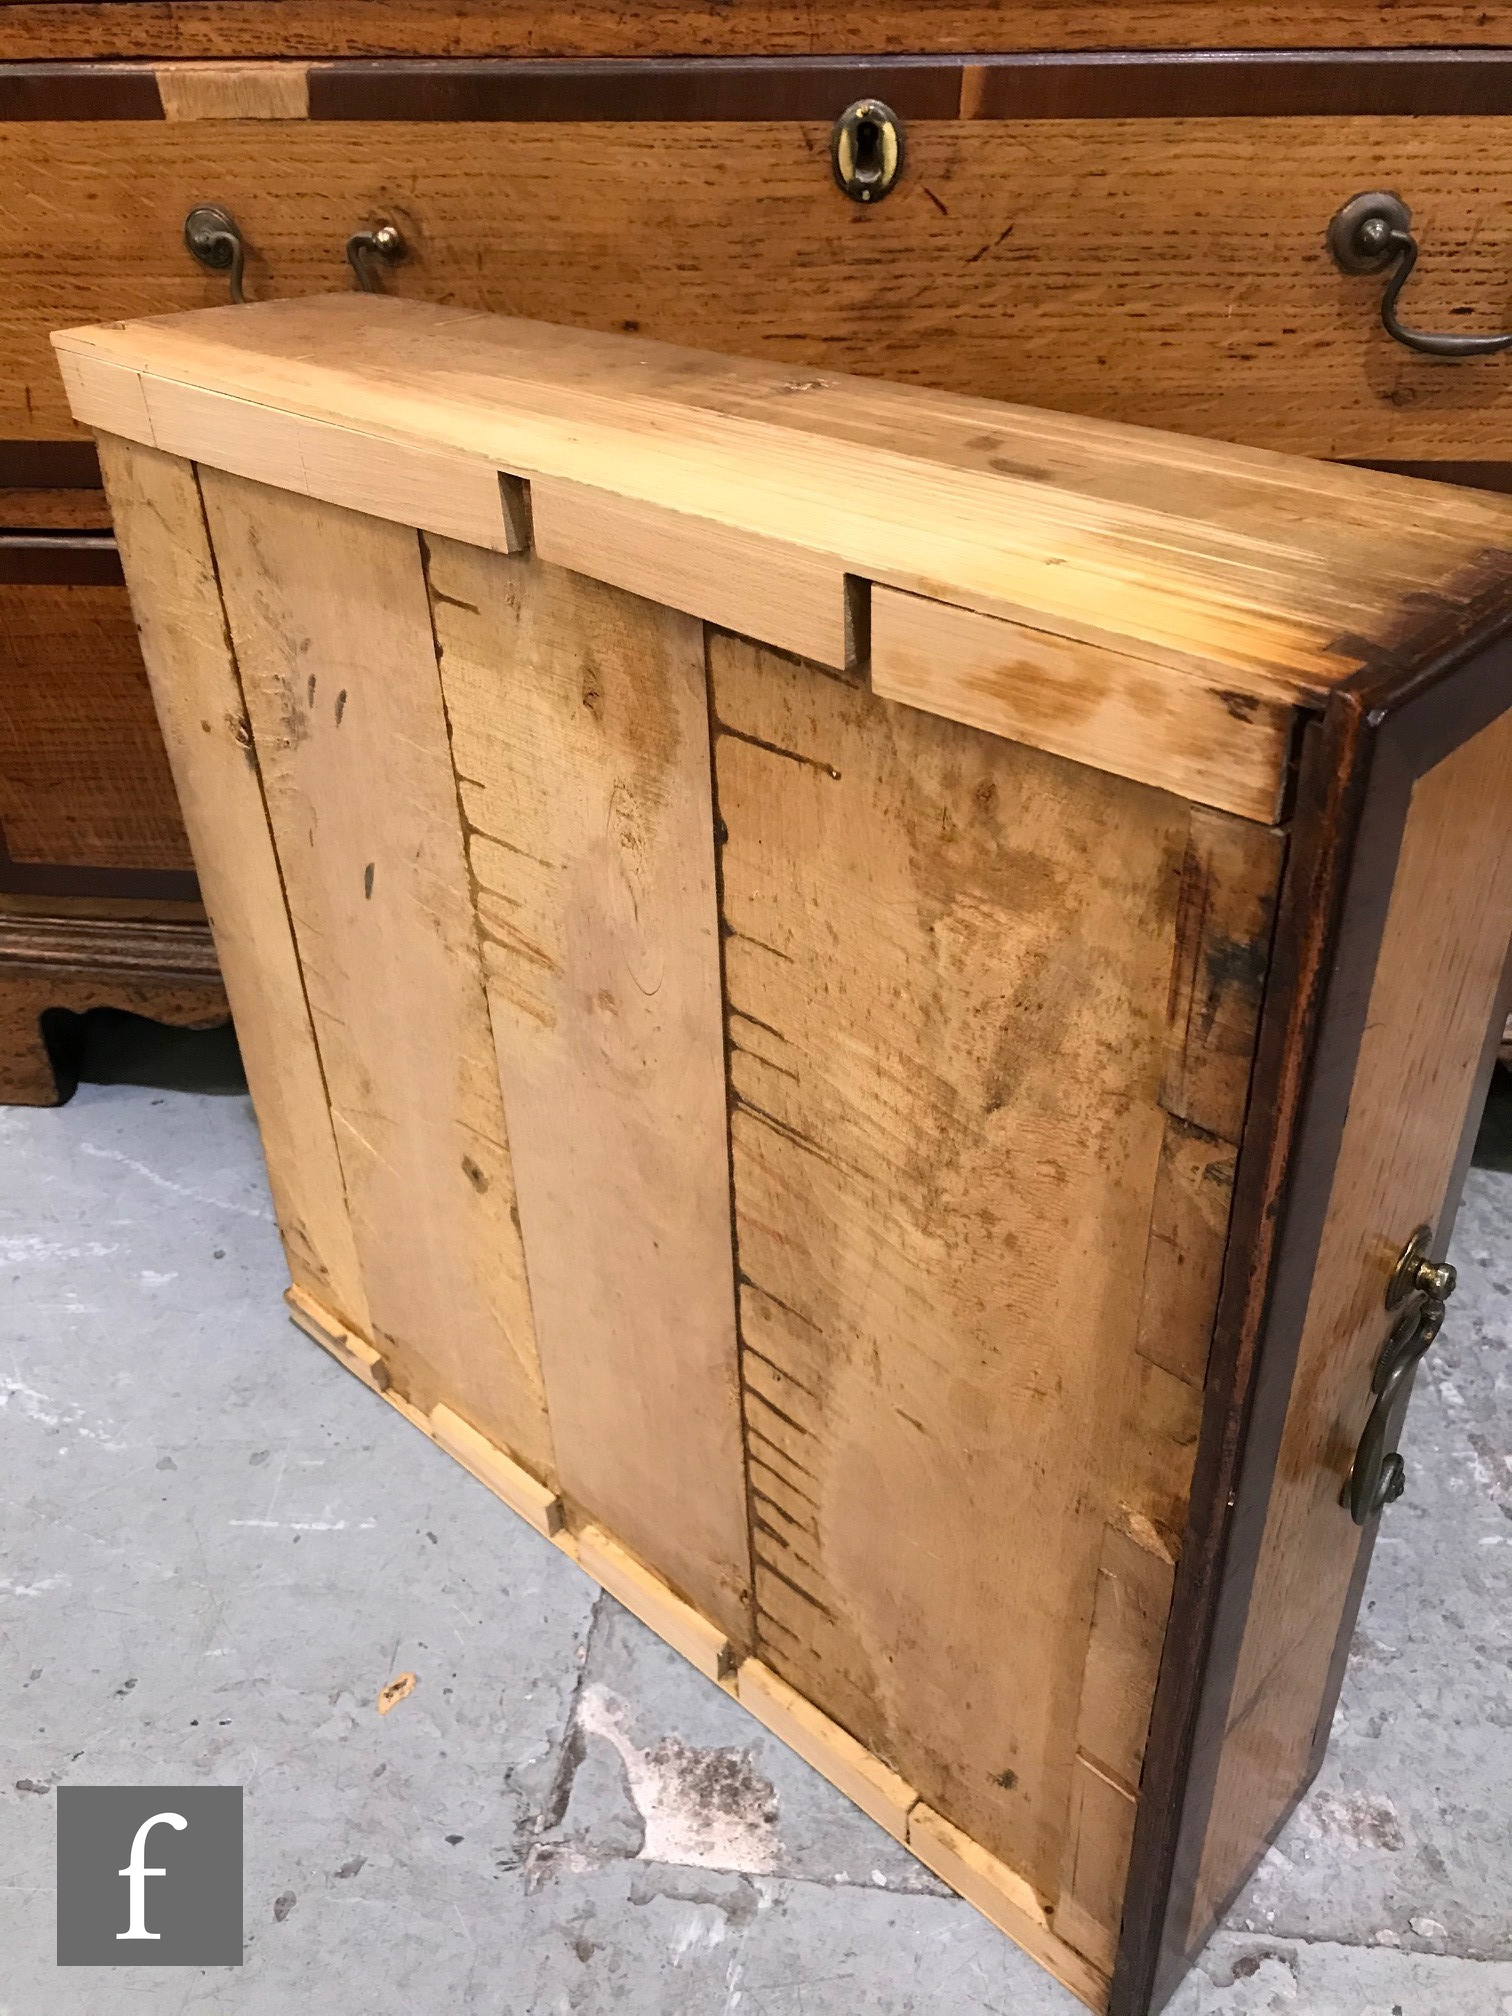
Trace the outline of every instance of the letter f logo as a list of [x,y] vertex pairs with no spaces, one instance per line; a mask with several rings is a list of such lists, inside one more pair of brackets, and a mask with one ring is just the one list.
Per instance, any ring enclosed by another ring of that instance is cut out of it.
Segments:
[[153,1816],[142,1823],[135,1834],[127,1867],[116,1873],[129,1879],[130,1915],[129,1927],[125,1932],[115,1935],[117,1939],[158,1939],[162,1935],[146,1931],[143,1922],[145,1903],[145,1877],[166,1874],[162,1868],[148,1868],[144,1866],[147,1837],[157,1824],[168,1824],[178,1832],[187,1828],[187,1821],[178,1813],[164,1812]]

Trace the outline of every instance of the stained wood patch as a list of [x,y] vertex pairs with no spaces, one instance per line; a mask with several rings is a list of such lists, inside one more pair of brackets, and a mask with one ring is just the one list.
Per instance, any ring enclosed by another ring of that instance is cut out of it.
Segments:
[[418,539],[412,531],[208,470],[201,472],[217,561],[329,1094],[375,1342],[399,1391],[422,1412],[443,1400],[539,1476],[552,1478],[551,1446],[514,1202],[512,1173],[467,880],[466,862]]
[[1140,1300],[1138,1348],[1142,1356],[1180,1378],[1200,1386],[1204,1379],[1228,1236],[1236,1155],[1234,1147],[1174,1118],[1165,1130],[1154,1193]]
[[742,1459],[714,842],[702,629],[690,618],[536,559],[507,560],[448,542],[431,544],[429,582],[531,1285],[561,1481],[571,1495],[745,1648],[749,1642],[750,1562]]
[[1166,1063],[1160,1100],[1171,1114],[1231,1144],[1238,1144],[1243,1128],[1285,844],[1284,835],[1194,806],[1183,864],[1177,959],[1171,972]]
[[101,434],[100,457],[153,694],[199,876],[260,1127],[278,1223],[293,1280],[362,1331],[370,1320],[301,962],[286,903],[238,667],[230,641],[195,472],[187,463]]
[[[1180,1529],[1169,1453],[1190,1389],[1137,1356],[1138,1289],[1167,1120],[1158,1102],[1187,807],[1165,795],[876,698],[858,684],[730,638],[710,640],[730,1028],[735,1190],[760,1657],[976,1839],[1053,1897],[1060,1886],[1081,1687],[1105,1535],[1125,1496]],[[1146,1442],[1163,1468],[1144,1478]]]
[[1162,788],[1249,819],[1271,822],[1279,813],[1295,712],[1278,702],[1264,701],[1099,646],[878,586],[871,593],[872,685],[877,693]]

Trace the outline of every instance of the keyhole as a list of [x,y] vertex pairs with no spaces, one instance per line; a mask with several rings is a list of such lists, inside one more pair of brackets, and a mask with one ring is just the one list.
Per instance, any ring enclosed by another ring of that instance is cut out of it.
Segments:
[[882,177],[883,143],[881,131],[876,121],[870,117],[859,120],[855,130],[853,176],[868,194]]
[[837,184],[852,201],[867,203],[881,200],[894,187],[902,166],[903,135],[895,114],[878,99],[862,99],[849,106],[836,122],[831,141],[832,166]]

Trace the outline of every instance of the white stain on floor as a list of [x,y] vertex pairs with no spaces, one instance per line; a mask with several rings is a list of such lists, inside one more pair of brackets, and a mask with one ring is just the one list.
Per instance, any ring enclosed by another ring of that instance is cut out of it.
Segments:
[[644,1821],[645,1833],[639,1856],[646,1861],[755,1874],[771,1873],[778,1865],[777,1803],[772,1786],[755,1771],[748,1752],[734,1748],[700,1749],[670,1735],[643,1749],[628,1735],[628,1706],[605,1687],[595,1683],[583,1690],[576,1717],[583,1732],[608,1744],[621,1759],[632,1800]]

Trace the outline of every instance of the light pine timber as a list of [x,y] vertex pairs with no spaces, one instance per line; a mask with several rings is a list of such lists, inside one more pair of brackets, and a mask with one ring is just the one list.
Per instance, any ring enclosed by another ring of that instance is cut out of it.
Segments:
[[530,486],[535,549],[540,557],[744,634],[756,634],[776,646],[836,668],[854,665],[858,654],[852,595],[838,561],[787,543],[619,497],[609,490],[563,481],[536,481]]
[[103,434],[98,438],[101,463],[146,664],[258,1117],[277,1219],[292,1279],[352,1326],[366,1331],[370,1319],[300,957],[291,928],[237,661],[231,646],[195,471],[186,463]]
[[309,116],[308,66],[292,63],[159,63],[155,73],[165,120],[173,122],[205,120],[293,120]]
[[446,541],[431,541],[428,577],[540,1349],[562,1488],[744,1648],[750,1643],[750,1558],[741,1435],[714,834],[702,628],[690,618],[533,557],[510,559]]
[[1002,1930],[1089,2008],[1099,2012],[1106,2009],[1109,1983],[1106,1972],[1061,1938],[1052,1926],[1044,1905],[1029,1884],[921,1800],[908,1813],[908,1847],[923,1863]]
[[1401,1248],[1418,1224],[1436,1220],[1449,1182],[1512,931],[1512,715],[1504,714],[1421,777],[1414,787],[1377,965],[1272,1488],[1192,1912],[1190,1936],[1200,1939],[1305,1774],[1361,1535],[1339,1501],[1370,1403],[1371,1371],[1395,1319],[1384,1305],[1385,1288]]
[[165,384],[108,365],[82,371],[71,358],[62,367],[79,416],[94,427],[116,432],[226,471],[319,500],[500,551],[517,551],[530,543],[528,509],[522,485],[500,474],[489,461],[388,438],[381,432],[345,428],[182,383]]
[[[341,295],[58,336],[76,382],[98,362],[142,372],[160,406],[184,379],[331,424],[491,459],[513,477],[603,485],[607,469],[620,497],[704,523],[709,533],[801,547],[847,573],[1153,662],[1250,701],[1312,702],[1422,619],[1421,594],[1462,601],[1484,583],[1487,549],[1512,535],[1512,504],[1364,471],[1306,470],[1251,451],[1194,443],[1181,451],[1127,428],[1049,417],[873,381],[789,374],[769,365],[373,296]],[[786,619],[779,585],[755,634],[767,639]],[[676,554],[664,561],[669,596],[676,593]]]
[[[248,297],[311,295],[350,284],[341,249],[355,224],[402,200],[411,254],[386,284],[411,297],[773,358],[795,379],[845,371],[1318,456],[1502,459],[1512,452],[1512,389],[1493,365],[1455,373],[1394,343],[1378,324],[1379,281],[1340,275],[1322,243],[1327,218],[1357,189],[1400,188],[1428,251],[1409,293],[1423,327],[1502,328],[1512,247],[1512,175],[1499,118],[1293,118],[908,121],[909,171],[885,205],[845,205],[826,172],[824,123],[404,122],[16,122],[0,135],[6,202],[0,256],[8,281],[0,344],[0,434],[57,437],[68,423],[45,351],[49,329],[224,302],[225,277],[201,272],[179,246],[185,209],[208,192],[232,210],[249,238]],[[100,190],[129,189],[81,262],[56,229],[56,214],[87,214]],[[1104,47],[1125,47],[1157,14],[1130,10]],[[1192,10],[1176,5],[1167,46],[1193,48]],[[1338,41],[1400,15],[1368,8]],[[1484,13],[1466,35],[1425,38],[1484,42]]]
[[552,1481],[551,1445],[514,1201],[508,1145],[468,887],[463,839],[418,539],[413,531],[205,469],[202,478],[215,553],[327,1085],[375,1344],[402,1396],[423,1413],[442,1401],[539,1477]]
[[1123,654],[918,596],[877,587],[870,602],[871,680],[876,693],[1205,803],[1267,824],[1279,815],[1292,737],[1294,709],[1179,676]]
[[608,1534],[589,1521],[573,1527],[574,1557],[605,1589],[710,1679],[722,1683],[733,1669],[734,1653],[724,1632],[679,1597],[665,1582]]
[[1136,1810],[1136,1795],[1079,1755],[1074,1768],[1065,1882],[1053,1917],[1057,1932],[1098,1967],[1111,1974],[1116,1956]]
[[[760,1658],[1048,1898],[1060,1888],[1081,1693],[1106,1526],[1143,1482],[1130,1442],[1166,1448],[1168,1393],[1153,1394],[1134,1348],[1140,1279],[1167,1116],[1157,1101],[1189,807],[1173,798],[872,697],[859,683],[717,636],[710,643],[730,1034],[735,1188]],[[1169,1476],[1139,1514],[1180,1523]]]
[[912,1786],[876,1758],[758,1659],[743,1660],[737,1675],[737,1698],[755,1717],[900,1842],[907,1843],[907,1818],[918,1797]]
[[325,1349],[346,1369],[380,1395],[386,1394],[390,1384],[388,1369],[382,1357],[367,1340],[343,1323],[296,1284],[285,1291],[285,1301],[294,1324]]

